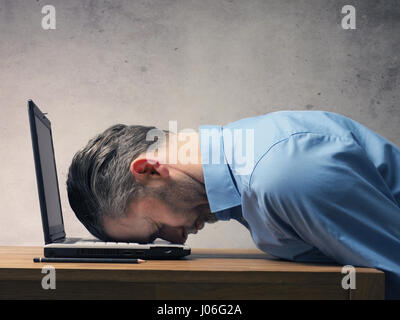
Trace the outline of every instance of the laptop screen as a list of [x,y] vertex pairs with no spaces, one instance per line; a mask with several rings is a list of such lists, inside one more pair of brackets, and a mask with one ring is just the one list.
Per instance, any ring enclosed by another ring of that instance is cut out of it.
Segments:
[[62,224],[62,220],[59,195],[58,190],[58,182],[57,180],[55,162],[53,157],[52,142],[49,129],[35,116],[35,119],[38,137],[39,151],[42,173],[44,185],[44,189],[47,213],[49,227],[51,228]]
[[32,135],[34,146],[35,159],[36,165],[39,195],[41,204],[42,219],[46,242],[52,241],[64,234],[64,230],[59,191],[53,145],[50,122],[40,111],[35,105],[31,111],[31,120],[34,120],[34,124],[31,122]]

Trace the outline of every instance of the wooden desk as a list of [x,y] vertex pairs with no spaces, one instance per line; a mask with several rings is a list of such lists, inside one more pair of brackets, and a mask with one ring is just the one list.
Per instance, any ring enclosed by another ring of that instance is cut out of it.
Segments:
[[[276,260],[258,250],[192,249],[192,255],[180,260],[150,260],[141,264],[93,264],[71,263],[33,263],[33,257],[42,256],[43,251],[42,247],[0,247],[0,299],[7,299],[208,299],[362,299],[384,299],[384,272],[369,268],[356,268],[356,290],[344,290],[341,285],[342,279],[345,275],[341,273],[342,267],[337,265],[310,264],[296,263]],[[42,278],[47,275],[40,272],[44,265],[53,265],[56,271],[56,290],[44,290],[41,286]]]

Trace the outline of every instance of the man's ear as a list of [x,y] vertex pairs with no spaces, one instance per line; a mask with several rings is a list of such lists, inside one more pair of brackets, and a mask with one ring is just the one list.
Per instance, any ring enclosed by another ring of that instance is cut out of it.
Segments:
[[167,167],[154,160],[143,158],[139,159],[132,160],[130,167],[130,171],[137,181],[144,182],[150,178],[154,179],[165,178],[169,177],[169,171]]

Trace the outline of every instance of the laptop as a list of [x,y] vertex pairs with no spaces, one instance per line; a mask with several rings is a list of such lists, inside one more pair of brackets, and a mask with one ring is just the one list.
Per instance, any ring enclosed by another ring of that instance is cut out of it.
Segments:
[[191,250],[187,245],[169,243],[160,239],[148,244],[112,242],[104,242],[97,239],[71,238],[67,238],[64,227],[57,174],[51,126],[51,122],[40,110],[31,99],[28,102],[28,111],[34,158],[37,183],[45,245],[44,246],[44,256],[47,258],[99,258],[122,259],[120,258],[133,259],[137,258],[144,259],[177,259],[191,254]]

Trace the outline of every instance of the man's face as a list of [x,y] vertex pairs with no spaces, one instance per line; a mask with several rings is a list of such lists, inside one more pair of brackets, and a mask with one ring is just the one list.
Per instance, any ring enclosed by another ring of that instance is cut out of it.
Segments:
[[104,217],[103,222],[106,232],[110,237],[119,241],[147,243],[152,242],[157,238],[161,238],[174,243],[178,243],[182,244],[186,241],[188,234],[195,233],[203,228],[206,222],[212,223],[217,221],[216,217],[210,211],[204,185],[187,175],[182,174],[177,176],[175,180],[170,179],[162,185],[154,188],[147,188],[146,195],[139,199],[131,202],[125,216],[118,218],[114,218]]

